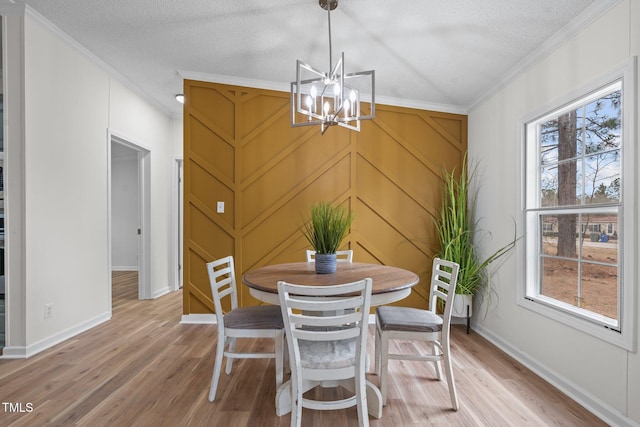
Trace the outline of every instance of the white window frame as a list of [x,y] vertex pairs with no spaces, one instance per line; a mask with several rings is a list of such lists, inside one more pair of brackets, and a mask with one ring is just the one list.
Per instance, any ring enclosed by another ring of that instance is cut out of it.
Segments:
[[[637,60],[634,56],[628,63],[585,87],[566,96],[524,119],[520,122],[522,175],[520,179],[522,188],[521,209],[525,232],[525,237],[518,261],[518,270],[522,275],[522,285],[517,287],[517,301],[518,305],[615,345],[634,352],[636,348],[637,309],[635,303],[637,293],[636,248],[638,236],[636,190],[637,184],[636,166],[638,162],[636,149],[637,73]],[[597,314],[586,316],[570,305],[557,300],[539,295],[535,298],[526,295],[539,280],[539,238],[537,231],[530,235],[530,230],[539,230],[538,225],[534,223],[539,217],[531,215],[527,221],[526,213],[527,191],[536,191],[539,184],[537,144],[527,144],[527,125],[573,104],[583,103],[586,98],[618,80],[622,81],[622,92],[621,203],[619,217],[619,290],[620,294],[619,315],[619,328],[608,328],[604,317],[599,319]],[[538,184],[526,186],[531,179]]]

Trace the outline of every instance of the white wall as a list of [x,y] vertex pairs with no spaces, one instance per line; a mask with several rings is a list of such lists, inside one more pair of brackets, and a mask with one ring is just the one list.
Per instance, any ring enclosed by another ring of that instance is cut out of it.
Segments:
[[[24,329],[16,328],[8,337],[4,355],[28,356],[108,319],[110,315],[110,296],[111,277],[108,248],[108,130],[142,146],[151,152],[151,271],[152,295],[159,296],[173,288],[170,272],[170,210],[171,198],[170,173],[176,144],[174,140],[176,124],[166,113],[156,108],[121,82],[111,70],[28,8],[24,22],[24,163],[22,172],[24,176],[24,281],[16,280],[8,284],[15,296],[24,291],[21,301],[13,306],[13,320]],[[45,304],[53,305],[52,318],[44,318]]]
[[[27,17],[25,23],[25,189],[26,257],[27,345],[38,343],[60,332],[99,318],[109,311],[108,291],[110,273],[107,267],[107,163],[106,131],[108,124],[110,76],[33,19]],[[43,317],[45,303],[53,305],[53,315],[49,320]]]
[[[481,243],[488,254],[510,239],[512,230],[504,225],[510,223],[512,218],[518,219],[521,235],[522,227],[520,175],[521,163],[519,147],[523,143],[521,130],[522,120],[541,110],[558,98],[571,93],[602,76],[613,71],[639,53],[640,4],[636,1],[623,0],[527,70],[518,75],[473,108],[469,115],[469,150],[471,161],[479,161],[482,182],[478,194],[478,216],[482,218],[481,225],[493,233],[492,240]],[[596,413],[615,425],[640,425],[640,358],[637,352],[632,353],[518,306],[516,300],[516,288],[522,285],[521,275],[516,271],[517,262],[523,251],[511,255],[491,277],[495,293],[485,317],[486,302],[476,310],[474,317],[475,329],[532,368]]]
[[173,183],[172,174],[176,143],[173,139],[177,124],[166,115],[159,111],[150,107],[145,101],[118,81],[112,79],[110,97],[110,129],[130,141],[150,151],[151,166],[151,273],[152,294],[157,297],[174,289],[171,259],[171,243],[172,196]]
[[139,221],[139,193],[137,152],[132,149],[121,149],[132,153],[125,157],[114,156],[112,150],[111,177],[111,211],[112,263],[112,270],[126,270],[133,271],[139,269],[139,237],[137,231],[140,226]]

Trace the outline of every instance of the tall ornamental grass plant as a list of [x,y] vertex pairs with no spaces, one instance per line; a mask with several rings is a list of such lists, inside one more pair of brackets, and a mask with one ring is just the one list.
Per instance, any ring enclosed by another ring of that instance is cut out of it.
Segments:
[[507,253],[515,246],[517,239],[515,235],[513,240],[493,253],[485,259],[481,261],[474,241],[480,231],[478,227],[479,220],[475,219],[475,210],[476,198],[474,194],[470,194],[470,183],[476,172],[477,166],[469,173],[466,155],[458,177],[455,168],[449,172],[445,171],[443,175],[444,184],[439,219],[436,223],[437,232],[440,242],[440,251],[437,256],[444,259],[456,262],[460,265],[456,290],[456,294],[463,294],[476,295],[486,279],[486,284],[490,285],[486,272],[487,267],[493,262]]

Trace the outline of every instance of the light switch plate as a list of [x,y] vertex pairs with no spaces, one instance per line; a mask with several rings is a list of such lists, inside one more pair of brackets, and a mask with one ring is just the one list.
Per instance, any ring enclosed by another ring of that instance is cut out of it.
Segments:
[[217,204],[217,213],[224,213],[224,201],[218,201]]

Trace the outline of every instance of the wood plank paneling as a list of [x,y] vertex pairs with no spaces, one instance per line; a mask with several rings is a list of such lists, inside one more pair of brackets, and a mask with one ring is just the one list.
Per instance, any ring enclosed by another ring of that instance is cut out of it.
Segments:
[[[184,152],[185,160],[185,258],[183,304],[185,314],[211,312],[212,303],[204,263],[228,255],[235,256],[238,278],[247,270],[266,264],[304,260],[304,251],[308,246],[298,229],[310,205],[321,199],[347,204],[357,217],[343,247],[354,249],[356,261],[395,265],[418,273],[423,279],[412,295],[401,303],[424,308],[431,257],[437,249],[432,219],[438,212],[442,169],[460,166],[467,144],[467,117],[463,115],[377,105],[375,120],[363,122],[360,133],[336,127],[329,129],[323,137],[318,127],[290,128],[289,93],[185,80]],[[248,294],[246,287],[241,286],[241,305],[258,304]],[[225,213],[216,213],[216,201],[225,201]]]

